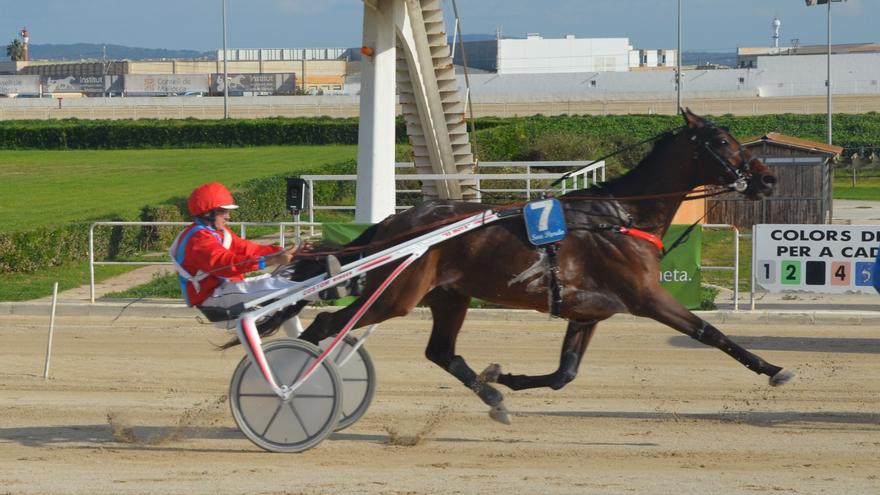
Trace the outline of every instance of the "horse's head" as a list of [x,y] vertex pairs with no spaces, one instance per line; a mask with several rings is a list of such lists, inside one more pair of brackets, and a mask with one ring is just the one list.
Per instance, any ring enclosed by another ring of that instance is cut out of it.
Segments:
[[736,191],[744,194],[751,199],[758,199],[770,195],[776,183],[776,178],[766,165],[738,142],[730,133],[693,113],[688,109],[684,109],[683,114],[687,128],[685,132],[694,146],[694,155],[698,160],[712,165],[702,169],[702,183],[716,185],[732,185]]

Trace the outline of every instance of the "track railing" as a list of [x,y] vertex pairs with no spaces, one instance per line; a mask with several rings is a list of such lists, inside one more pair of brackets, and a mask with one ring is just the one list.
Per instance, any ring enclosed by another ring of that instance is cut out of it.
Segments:
[[[92,223],[89,229],[88,240],[90,288],[89,292],[91,304],[95,302],[95,265],[174,265],[169,261],[99,261],[95,260],[95,228],[100,227],[133,227],[156,226],[177,226],[184,228],[193,222],[168,222],[156,221],[152,222],[134,221],[102,221]],[[229,222],[229,225],[238,227],[240,237],[247,239],[247,227],[277,227],[279,243],[283,248],[285,244],[285,232],[290,228],[294,228],[294,237],[299,238],[303,228],[307,227],[313,230],[315,225],[304,222]]]
[[740,234],[739,230],[736,226],[728,224],[701,224],[701,230],[731,230],[733,233],[733,266],[711,266],[701,265],[701,271],[724,271],[733,270],[733,307],[734,311],[738,311],[739,307],[739,279],[740,257],[739,258]]

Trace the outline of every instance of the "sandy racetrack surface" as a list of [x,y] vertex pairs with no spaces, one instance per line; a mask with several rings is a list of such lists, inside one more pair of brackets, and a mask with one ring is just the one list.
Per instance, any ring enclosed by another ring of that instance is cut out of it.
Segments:
[[[575,381],[562,390],[504,391],[514,424],[508,427],[489,420],[486,407],[468,390],[422,356],[430,322],[400,318],[380,328],[367,344],[378,371],[379,385],[373,406],[358,423],[302,454],[268,454],[250,443],[235,427],[225,398],[232,370],[244,354],[240,348],[218,353],[212,347],[226,338],[221,331],[183,319],[58,318],[50,381],[41,379],[47,326],[46,317],[4,316],[0,326],[0,494],[183,493],[388,493],[573,494],[596,493],[757,494],[880,493],[880,327],[865,325],[720,325],[723,331],[769,361],[797,371],[798,378],[776,389],[719,351],[697,345],[668,328],[646,321],[612,321],[601,324]],[[499,322],[469,321],[459,340],[459,351],[476,370],[498,361],[506,372],[540,374],[555,369],[564,326],[562,322]]]

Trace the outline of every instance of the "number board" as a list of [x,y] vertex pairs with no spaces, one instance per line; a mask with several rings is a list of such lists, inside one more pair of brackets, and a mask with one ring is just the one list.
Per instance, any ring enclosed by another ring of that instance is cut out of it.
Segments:
[[753,241],[753,274],[756,285],[771,292],[790,291],[801,291],[831,293],[860,292],[874,293],[875,261],[880,250],[880,225],[865,226],[849,225],[760,224],[755,226]]
[[551,198],[527,203],[523,209],[524,218],[529,241],[534,245],[541,245],[563,240],[566,234],[566,225],[562,205],[556,198]]

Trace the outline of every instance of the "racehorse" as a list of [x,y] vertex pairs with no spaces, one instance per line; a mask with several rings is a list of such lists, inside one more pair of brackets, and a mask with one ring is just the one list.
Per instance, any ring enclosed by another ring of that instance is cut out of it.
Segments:
[[[569,234],[556,247],[556,277],[550,275],[547,251],[533,246],[527,239],[522,217],[513,216],[435,245],[396,278],[362,316],[357,326],[366,326],[409,313],[421,301],[432,310],[433,327],[425,353],[427,358],[460,380],[489,406],[492,419],[510,423],[501,392],[492,385],[493,381],[515,390],[540,387],[561,388],[574,379],[598,322],[623,312],[656,320],[700,342],[718,348],[757,374],[769,375],[770,385],[777,386],[788,382],[795,374],[769,363],[734,343],[723,333],[684,307],[660,286],[658,239],[663,237],[686,194],[699,186],[727,186],[724,191],[735,189],[754,200],[770,194],[777,180],[766,167],[725,130],[684,109],[685,126],[659,136],[649,154],[627,174],[598,186],[570,192],[560,197]],[[454,349],[472,297],[507,306],[550,312],[554,282],[559,288],[555,313],[568,321],[558,368],[552,373],[536,376],[501,373],[500,365],[492,364],[479,376]],[[475,203],[431,201],[388,218],[374,226],[350,245],[373,250],[423,230],[427,226],[497,207]],[[390,265],[366,273],[362,296],[341,311],[320,313],[300,337],[314,344],[339,332],[397,265]],[[300,260],[294,271],[304,271],[310,260]]]

